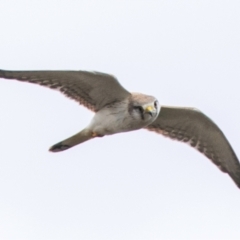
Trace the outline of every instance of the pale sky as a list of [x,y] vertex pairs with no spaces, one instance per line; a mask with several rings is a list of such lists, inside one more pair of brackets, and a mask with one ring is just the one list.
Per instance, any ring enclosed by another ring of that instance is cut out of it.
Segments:
[[[150,240],[181,239],[185,240],[206,239],[240,239],[240,191],[228,175],[224,174],[205,157],[187,145],[166,138],[154,133],[142,130],[92,140],[60,153],[48,153],[49,147],[83,129],[91,120],[93,113],[57,92],[40,86],[8,80],[0,79],[0,227],[0,239],[34,239],[133,240],[143,239]],[[142,1],[138,0],[104,1],[51,1],[47,0],[35,1],[18,1],[0,0],[0,69],[15,70],[94,70],[115,75],[124,87],[131,91],[153,95],[164,105],[196,107],[206,114],[222,129],[236,153],[240,158],[240,93],[240,1],[207,0],[199,1]]]

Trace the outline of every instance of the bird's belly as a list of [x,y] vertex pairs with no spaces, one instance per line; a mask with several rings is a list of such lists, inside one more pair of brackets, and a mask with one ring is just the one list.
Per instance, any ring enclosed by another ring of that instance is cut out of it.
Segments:
[[143,127],[144,126],[141,126],[130,117],[129,117],[128,113],[122,112],[116,113],[100,112],[95,115],[90,124],[89,127],[92,131],[100,135],[111,135],[117,133],[131,131],[139,129]]

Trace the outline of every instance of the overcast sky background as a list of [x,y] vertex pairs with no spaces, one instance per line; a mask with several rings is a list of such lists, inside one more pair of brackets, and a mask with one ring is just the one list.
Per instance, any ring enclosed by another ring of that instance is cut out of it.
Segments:
[[[228,175],[222,173],[205,157],[187,145],[168,139],[160,135],[143,130],[92,140],[64,152],[56,154],[47,151],[50,146],[74,134],[86,126],[92,118],[93,113],[57,92],[49,89],[25,83],[0,79],[0,239],[122,239],[156,239],[240,239],[240,191]],[[138,0],[114,1],[51,1],[47,0],[35,1],[18,1],[0,0],[0,69],[17,70],[94,70],[114,74],[125,88],[131,91],[141,92],[156,96],[161,104],[166,105],[196,107],[209,116],[222,130],[240,158],[240,93],[240,1],[205,0],[201,1],[142,1]]]

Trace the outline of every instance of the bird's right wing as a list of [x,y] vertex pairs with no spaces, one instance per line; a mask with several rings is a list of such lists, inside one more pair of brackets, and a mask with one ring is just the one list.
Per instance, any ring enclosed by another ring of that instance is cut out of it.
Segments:
[[186,108],[172,107],[162,106],[158,117],[153,123],[146,127],[149,130],[154,131],[163,135],[179,141],[188,143],[202,153],[221,169],[224,172],[228,173],[240,189],[240,165],[237,157],[228,141],[222,132],[219,128],[214,122],[201,112],[195,109],[191,108]]
[[54,89],[58,90],[68,97],[75,100],[89,109],[93,111],[97,111],[107,105],[115,102],[123,100],[131,94],[127,90],[123,88],[114,76],[103,73],[96,72],[80,71],[10,71],[0,70],[0,78],[15,79],[24,82],[28,82],[37,84],[45,86]]

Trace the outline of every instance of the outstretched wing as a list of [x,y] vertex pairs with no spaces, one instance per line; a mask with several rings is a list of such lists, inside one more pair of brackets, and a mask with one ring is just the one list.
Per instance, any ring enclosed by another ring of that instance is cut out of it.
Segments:
[[222,132],[219,128],[214,122],[201,112],[195,109],[191,108],[181,108],[169,107],[163,106],[157,119],[151,124],[146,129],[159,133],[176,140],[188,143],[202,153],[221,169],[223,172],[228,173],[240,189],[240,165],[237,157],[228,141]]
[[89,109],[93,111],[97,111],[105,106],[114,102],[123,100],[131,94],[123,88],[114,76],[102,73],[97,72],[79,71],[10,71],[0,70],[0,78],[15,79],[20,81],[33,83],[45,86],[54,89],[58,90],[68,97],[75,100]]

